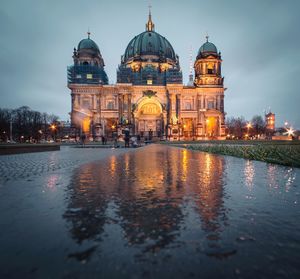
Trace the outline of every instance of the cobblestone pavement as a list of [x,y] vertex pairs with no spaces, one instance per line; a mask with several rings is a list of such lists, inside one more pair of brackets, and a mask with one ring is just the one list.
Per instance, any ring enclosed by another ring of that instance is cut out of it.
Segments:
[[78,148],[63,146],[60,151],[30,153],[0,156],[0,185],[4,185],[9,181],[14,181],[20,179],[30,179],[30,177],[42,175],[54,171],[78,166],[85,163],[99,160],[107,156],[126,152],[130,149],[93,148]]
[[159,145],[152,145],[137,149],[81,148],[64,147],[59,151],[4,156],[0,156],[0,279],[33,279],[37,278],[70,279],[116,278],[129,279],[143,278],[147,279],[216,278],[300,278],[299,258],[300,250],[300,169],[293,168]]

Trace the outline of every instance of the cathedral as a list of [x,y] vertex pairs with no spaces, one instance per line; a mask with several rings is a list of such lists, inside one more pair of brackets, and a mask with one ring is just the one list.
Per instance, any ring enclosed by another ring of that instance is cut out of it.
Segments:
[[195,75],[190,74],[190,80],[187,85],[183,85],[182,74],[178,57],[169,41],[155,30],[150,11],[145,31],[134,37],[129,43],[118,67],[116,84],[109,84],[107,75],[104,68],[104,61],[98,46],[90,37],[89,31],[88,38],[81,40],[73,53],[74,64],[68,67],[68,87],[71,91],[71,123],[91,140],[97,141],[103,136],[110,138],[116,135],[122,135],[126,129],[132,135],[139,135],[146,138],[150,137],[158,139],[175,140],[225,139],[224,89],[223,83],[224,79],[221,74],[221,54],[213,43],[206,38],[206,42],[200,47],[194,63],[194,69]]

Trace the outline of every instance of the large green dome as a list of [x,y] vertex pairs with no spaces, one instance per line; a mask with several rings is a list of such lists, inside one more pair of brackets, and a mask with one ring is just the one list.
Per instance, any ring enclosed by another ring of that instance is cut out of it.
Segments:
[[88,49],[94,50],[98,52],[100,52],[99,48],[95,42],[91,39],[89,38],[85,38],[87,39],[84,39],[79,42],[77,50]]
[[156,58],[164,62],[167,58],[173,60],[175,63],[176,59],[176,56],[173,48],[169,41],[164,37],[152,30],[150,31],[148,30],[134,37],[129,43],[126,49],[124,56],[124,62],[133,59],[143,59],[142,55],[143,56],[156,56]]

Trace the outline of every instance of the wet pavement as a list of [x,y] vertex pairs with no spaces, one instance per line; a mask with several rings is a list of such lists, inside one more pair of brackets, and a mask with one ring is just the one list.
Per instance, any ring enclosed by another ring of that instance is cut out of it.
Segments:
[[300,278],[299,258],[300,250],[300,169],[281,166],[159,145],[153,145],[137,149],[76,149],[65,147],[61,151],[7,156],[0,156],[0,278],[223,278]]

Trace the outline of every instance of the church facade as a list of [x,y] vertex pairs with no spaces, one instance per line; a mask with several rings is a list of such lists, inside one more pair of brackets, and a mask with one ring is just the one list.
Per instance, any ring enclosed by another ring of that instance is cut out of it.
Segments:
[[221,74],[221,54],[217,49],[215,45],[207,40],[199,49],[194,65],[195,79],[191,74],[188,85],[183,85],[182,76],[179,59],[169,41],[164,37],[155,31],[150,12],[145,31],[135,37],[129,42],[117,71],[117,84],[109,84],[104,68],[104,62],[98,46],[90,37],[89,33],[87,38],[80,41],[77,48],[74,48],[73,56],[74,64],[68,68],[68,87],[71,91],[71,124],[87,135],[90,140],[99,140],[102,136],[111,137],[115,134],[121,135],[125,128],[129,130],[131,135],[149,136],[167,140],[216,139],[225,139],[224,86],[224,79]]

